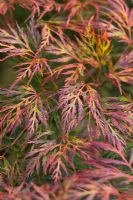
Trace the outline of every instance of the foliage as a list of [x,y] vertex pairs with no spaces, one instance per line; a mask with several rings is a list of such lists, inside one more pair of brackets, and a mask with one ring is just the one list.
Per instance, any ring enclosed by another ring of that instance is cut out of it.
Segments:
[[[20,0],[0,0],[0,61],[1,67],[5,67],[11,68],[15,77],[5,87],[1,82],[0,94],[0,199],[15,200],[19,199],[24,200],[83,200],[111,200],[115,199],[122,200],[132,200],[133,192],[133,104],[133,95],[132,90],[133,78],[133,8],[124,0]],[[18,16],[21,11],[23,15],[23,21]]]

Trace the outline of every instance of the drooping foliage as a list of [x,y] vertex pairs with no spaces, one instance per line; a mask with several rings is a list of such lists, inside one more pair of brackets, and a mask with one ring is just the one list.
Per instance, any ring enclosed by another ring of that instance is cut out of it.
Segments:
[[[133,200],[133,93],[133,2],[124,0],[20,0],[0,0],[0,66],[3,71],[8,69],[5,74],[8,78],[13,74],[11,80],[6,84],[0,81],[0,200],[63,200],[111,200],[115,199],[122,200]],[[3,75],[1,72],[1,80],[3,80]]]

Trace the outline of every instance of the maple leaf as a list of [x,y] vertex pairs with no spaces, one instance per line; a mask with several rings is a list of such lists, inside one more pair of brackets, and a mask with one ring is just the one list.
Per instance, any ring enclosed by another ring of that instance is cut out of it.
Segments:
[[63,130],[67,130],[68,132],[80,122],[83,118],[83,103],[81,98],[83,94],[82,95],[83,91],[84,85],[81,81],[81,83],[74,85],[70,84],[66,84],[60,92],[60,97],[58,105],[59,110],[60,109],[62,109],[62,114]]
[[[109,35],[110,37],[114,37],[119,38],[120,41],[129,44],[133,43],[132,42],[132,28],[133,24],[132,20],[133,16],[133,9],[128,7],[125,1],[123,0],[109,0],[109,3],[110,7],[107,7],[103,6],[104,10],[103,11],[104,15],[106,15],[110,20],[110,21],[103,19],[100,25],[102,27],[108,30]],[[113,22],[115,23],[112,23]]]
[[9,25],[9,32],[3,29],[0,29],[0,45],[1,47],[0,52],[6,53],[9,54],[0,60],[3,61],[7,59],[7,58],[14,57],[18,56],[25,57],[26,55],[31,56],[33,55],[33,52],[29,45],[29,42],[25,33],[21,30],[19,26],[17,24],[18,32]]
[[[28,163],[26,176],[33,174],[35,167],[38,173],[39,172],[40,164],[42,161],[42,165],[44,174],[50,173],[55,183],[57,183],[62,179],[64,175],[68,175],[69,174],[67,166],[69,165],[73,170],[74,171],[75,171],[74,160],[75,155],[78,154],[82,159],[86,160],[92,156],[93,156],[95,152],[93,148],[89,148],[90,144],[91,145],[89,141],[83,139],[73,137],[69,138],[63,138],[59,144],[55,140],[51,141],[45,139],[44,141],[42,140],[39,141],[37,140],[29,142],[34,145],[33,146],[31,150],[26,156],[26,158],[30,158],[29,165]],[[36,144],[40,144],[41,145],[37,148],[36,149]]]
[[40,95],[36,93],[36,91],[30,86],[23,86],[17,90],[0,89],[2,90],[0,92],[4,98],[5,104],[6,105],[2,106],[0,110],[1,116],[0,126],[1,130],[1,140],[5,134],[8,133],[13,134],[17,127],[22,127],[23,122],[25,125],[24,131],[26,131],[26,129],[28,133],[28,137],[32,137],[31,136],[37,129],[39,125],[39,121],[45,126],[47,126],[47,121],[48,113],[44,106],[42,101]]
[[[84,35],[84,36],[81,37],[81,40],[78,40],[78,42],[83,52],[83,56],[86,61],[87,61],[88,58],[88,63],[94,67],[100,67],[98,66],[105,63],[111,51],[111,44],[109,39],[108,38],[108,34],[106,32],[102,33],[100,33],[96,34],[94,30],[92,29],[91,25],[88,25],[86,28]],[[93,60],[92,65],[90,61],[89,63],[89,58],[93,58]]]
[[108,76],[108,78],[112,79],[117,87],[118,87],[121,94],[123,93],[122,89],[122,85],[121,82],[126,82],[124,83],[132,84],[133,82],[132,73],[133,75],[132,63],[133,65],[133,56],[132,51],[124,53],[123,53],[114,66],[110,67],[109,72],[107,76]]

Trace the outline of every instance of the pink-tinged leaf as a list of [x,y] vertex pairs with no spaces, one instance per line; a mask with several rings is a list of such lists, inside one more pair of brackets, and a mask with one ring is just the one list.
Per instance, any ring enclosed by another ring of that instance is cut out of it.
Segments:
[[[115,165],[123,165],[128,166],[126,165],[128,164],[123,161],[118,160],[114,159],[106,158],[97,158],[96,161],[97,164],[98,162],[101,166],[101,164],[104,165],[104,163],[106,167],[106,164]],[[94,162],[95,162],[95,161],[94,160]],[[88,163],[89,165],[89,162]]]
[[63,63],[71,61],[72,58],[70,56],[66,56],[62,58],[53,59],[49,60],[52,62],[56,62]]
[[[124,43],[130,44],[132,43],[131,32],[132,24],[133,26],[132,19],[132,8],[129,8],[124,0],[109,0],[109,3],[110,7],[108,6],[103,6],[104,10],[103,13],[110,19],[108,20],[103,20],[103,24],[104,28],[106,25],[106,30],[108,30],[109,34],[111,37],[115,37],[119,38],[121,42],[126,42]],[[128,34],[127,32],[128,29]],[[111,24],[110,22],[111,20]]]
[[[39,122],[41,122],[47,128],[47,124],[48,112],[43,104],[39,93],[38,95],[32,86],[23,86],[18,89],[2,91],[5,101],[6,105],[0,109],[0,113],[2,114],[2,120],[1,118],[2,126],[2,133],[1,137],[3,137],[3,133],[4,134],[8,133],[13,134],[17,127],[18,128],[23,122],[25,125],[25,129],[23,130],[27,129],[28,133],[28,137],[30,138],[38,128],[39,126]],[[8,102],[7,98],[9,98],[10,96],[10,100]]]
[[118,149],[111,145],[112,144],[101,142],[92,142],[92,146],[93,144],[96,148],[100,148],[106,151],[110,151],[115,153],[119,155],[119,156],[123,158],[124,154],[123,149]]
[[[60,97],[58,105],[58,108],[62,109],[62,115],[63,129],[66,130],[71,130],[76,124],[82,120],[83,116],[83,105],[81,99],[80,99],[82,95],[82,90],[84,86],[82,83],[75,85],[70,85],[66,84],[62,90],[60,92]],[[76,112],[80,110],[82,112]]]

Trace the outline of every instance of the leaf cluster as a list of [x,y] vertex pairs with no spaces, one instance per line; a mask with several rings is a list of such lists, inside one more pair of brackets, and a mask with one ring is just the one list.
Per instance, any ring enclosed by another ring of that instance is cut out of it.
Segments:
[[[0,81],[0,200],[7,200],[86,200],[133,200],[133,93],[132,89],[133,83],[133,14],[132,1],[130,7],[125,0],[21,0],[0,0],[0,68],[7,67],[13,71],[14,77],[6,86]],[[17,18],[20,11],[23,15],[23,21]]]

